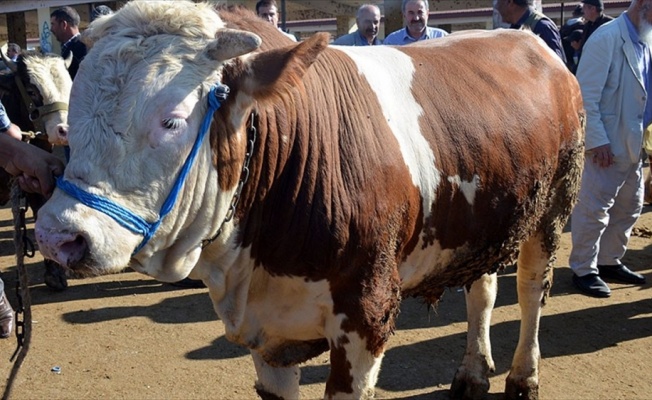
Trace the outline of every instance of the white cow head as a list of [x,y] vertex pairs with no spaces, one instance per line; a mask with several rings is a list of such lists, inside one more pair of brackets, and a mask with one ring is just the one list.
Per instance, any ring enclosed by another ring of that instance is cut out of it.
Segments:
[[13,89],[21,92],[21,99],[29,109],[31,101],[30,117],[39,130],[44,128],[50,143],[57,145],[67,144],[67,138],[68,126],[67,122],[68,112],[68,105],[72,84],[72,80],[67,70],[66,60],[54,54],[42,54],[32,51],[28,51],[23,53],[16,63],[10,60],[2,53],[5,63],[14,73],[20,84],[23,88],[17,87]]
[[[129,265],[162,281],[175,281],[187,276],[199,258],[202,240],[213,235],[226,214],[237,183],[226,184],[216,165],[234,153],[244,154],[246,145],[244,125],[257,94],[270,94],[274,87],[287,87],[300,71],[304,71],[326,45],[325,36],[282,51],[247,54],[259,48],[260,38],[252,33],[227,29],[209,5],[186,2],[143,1],[129,3],[115,14],[92,24],[86,39],[92,46],[80,68],[73,85],[69,137],[71,157],[63,179],[83,191],[108,199],[150,223],[156,220],[199,133],[207,108],[207,98],[210,88],[223,80],[224,65],[229,65],[233,90],[226,104],[214,116],[222,132],[213,132],[203,140],[195,161],[182,185],[178,200],[145,246],[134,254],[144,237],[127,229],[110,216],[85,205],[58,189],[47,204],[40,210],[36,233],[43,255],[82,273],[97,274],[115,272]],[[314,48],[314,51],[297,51],[298,48]],[[242,166],[229,166],[239,172]]]

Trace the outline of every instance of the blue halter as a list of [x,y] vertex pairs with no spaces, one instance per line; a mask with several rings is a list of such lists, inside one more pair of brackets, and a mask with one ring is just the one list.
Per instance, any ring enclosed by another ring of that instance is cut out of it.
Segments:
[[139,252],[153,236],[164,218],[172,210],[187,176],[195,160],[204,139],[209,129],[214,113],[227,98],[230,89],[225,85],[217,84],[210,89],[208,100],[208,109],[204,118],[195,142],[187,158],[184,163],[170,192],[163,205],[156,221],[151,223],[124,207],[107,198],[87,192],[60,176],[56,180],[57,187],[86,206],[102,212],[109,216],[121,225],[132,232],[143,236],[143,239],[134,251],[132,256]]

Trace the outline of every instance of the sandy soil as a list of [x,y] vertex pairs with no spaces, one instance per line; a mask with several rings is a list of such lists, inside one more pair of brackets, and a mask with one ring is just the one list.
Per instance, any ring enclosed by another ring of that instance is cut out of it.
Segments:
[[[180,289],[133,272],[91,279],[71,280],[69,289],[60,293],[51,292],[44,284],[42,259],[37,251],[36,257],[26,260],[30,274],[33,320],[33,336],[30,350],[14,385],[12,399],[248,399],[256,397],[253,387],[255,372],[247,351],[225,340],[223,327],[213,310],[206,289]],[[581,295],[571,286],[571,273],[567,265],[571,234],[566,231],[558,258],[551,298],[543,313],[540,332],[542,354],[540,384],[541,399],[652,399],[652,278],[651,259],[652,207],[647,207],[638,225],[625,261],[633,269],[647,276],[649,282],[643,286],[613,284],[611,299],[593,299]],[[430,309],[417,300],[408,299],[403,304],[396,334],[390,342],[377,385],[376,397],[390,399],[445,399],[454,373],[464,353],[466,324],[463,292],[453,289],[445,294],[437,310]],[[515,274],[513,268],[500,274],[499,295],[492,322],[493,352],[497,370],[491,379],[490,400],[500,399],[518,336],[518,308],[515,290]],[[10,208],[0,208],[0,266],[11,303],[16,305],[16,273]],[[303,398],[322,398],[329,357],[325,354],[302,366],[301,390]],[[0,341],[0,376],[8,377],[12,364],[9,359],[16,346],[15,338]],[[60,367],[60,373],[51,372],[54,367]]]

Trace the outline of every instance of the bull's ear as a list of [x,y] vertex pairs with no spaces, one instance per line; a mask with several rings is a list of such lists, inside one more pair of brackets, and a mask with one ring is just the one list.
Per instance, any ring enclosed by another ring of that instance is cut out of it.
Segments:
[[69,70],[71,63],[72,65],[73,56],[72,52],[70,52],[67,58],[64,58],[64,64],[67,70],[68,68]]
[[251,52],[258,48],[262,42],[261,37],[249,32],[231,29],[220,29],[216,34],[214,40],[206,47],[205,52],[209,58],[220,62],[234,58]]
[[319,55],[328,45],[330,38],[329,33],[318,33],[298,44],[255,54],[246,60],[248,73],[241,77],[242,88],[247,92],[258,98],[265,97],[284,91],[299,84],[307,70],[315,61]]

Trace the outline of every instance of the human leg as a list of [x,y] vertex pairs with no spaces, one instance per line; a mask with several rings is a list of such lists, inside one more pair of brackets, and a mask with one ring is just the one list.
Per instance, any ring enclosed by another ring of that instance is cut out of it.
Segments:
[[629,238],[633,228],[641,213],[643,204],[644,180],[643,181],[642,162],[636,164],[632,164],[626,172],[625,178],[617,193],[614,203],[609,212],[609,222],[600,240],[599,250],[597,261],[598,265],[615,265],[620,263],[620,259],[624,256]]
[[645,284],[645,279],[642,275],[632,271],[621,263],[621,259],[625,253],[632,230],[642,211],[645,181],[643,177],[642,162],[632,164],[630,172],[619,191],[614,204],[610,211],[610,221],[602,236],[598,258],[598,267],[601,278],[634,284]]
[[0,281],[0,338],[8,338],[13,330],[14,319],[14,315],[13,310],[6,296],[4,289],[4,283],[1,278]]
[[571,215],[571,228],[572,248],[569,260],[570,266],[576,276],[580,277],[592,274],[597,275],[598,254],[600,250],[600,240],[609,222],[609,210],[613,204],[619,187],[619,180],[614,166],[607,168],[602,168],[593,163],[590,156],[585,161],[580,190],[578,196],[578,200]]

